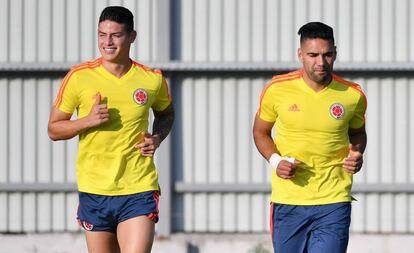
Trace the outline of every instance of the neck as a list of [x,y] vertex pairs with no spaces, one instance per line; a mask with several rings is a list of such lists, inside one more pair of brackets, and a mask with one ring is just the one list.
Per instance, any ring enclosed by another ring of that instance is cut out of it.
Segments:
[[103,60],[102,63],[102,64],[104,68],[115,76],[119,78],[126,74],[129,70],[131,67],[132,63],[130,59],[129,58],[122,62],[112,62]]

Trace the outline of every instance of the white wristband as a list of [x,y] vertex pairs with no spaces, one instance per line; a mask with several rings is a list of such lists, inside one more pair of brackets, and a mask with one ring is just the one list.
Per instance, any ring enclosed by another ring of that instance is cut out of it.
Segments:
[[280,161],[284,160],[289,162],[294,164],[295,158],[286,156],[285,157],[281,157],[279,154],[275,153],[273,153],[269,159],[269,163],[273,168],[277,169],[278,165],[279,165]]

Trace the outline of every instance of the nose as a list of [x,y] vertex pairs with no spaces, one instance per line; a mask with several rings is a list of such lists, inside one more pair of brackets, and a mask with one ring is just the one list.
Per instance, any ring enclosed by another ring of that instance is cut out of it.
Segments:
[[319,55],[316,60],[317,65],[321,66],[325,66],[327,62],[324,56],[323,55]]
[[106,35],[108,36],[105,36],[105,40],[104,41],[106,45],[111,45],[113,42],[112,37],[110,35]]

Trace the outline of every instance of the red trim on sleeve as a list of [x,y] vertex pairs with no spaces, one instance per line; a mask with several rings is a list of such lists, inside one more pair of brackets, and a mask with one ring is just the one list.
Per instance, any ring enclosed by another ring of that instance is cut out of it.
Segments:
[[259,108],[257,112],[257,116],[261,114],[262,103],[264,95],[268,89],[269,88],[273,85],[275,84],[279,84],[283,82],[288,81],[294,80],[302,77],[303,75],[303,70],[301,69],[302,70],[298,70],[281,75],[277,75],[275,76],[267,83],[260,96],[260,99]]
[[74,66],[64,78],[61,83],[61,85],[56,99],[54,103],[54,107],[59,108],[62,102],[63,98],[63,94],[66,88],[68,82],[71,76],[76,72],[80,70],[88,68],[92,69],[97,67],[102,63],[101,58],[99,58],[93,61],[87,62]]

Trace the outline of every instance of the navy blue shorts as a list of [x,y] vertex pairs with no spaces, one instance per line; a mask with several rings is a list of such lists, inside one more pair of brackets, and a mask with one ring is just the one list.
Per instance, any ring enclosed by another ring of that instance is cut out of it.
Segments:
[[285,252],[306,253],[345,253],[347,248],[349,237],[349,229],[351,218],[351,202],[342,202],[340,203],[322,205],[302,206],[278,204],[271,203],[271,234],[274,248],[274,252],[281,253]]
[[79,192],[79,204],[77,212],[77,219],[80,226],[86,230],[91,231],[106,231],[116,233],[117,225],[121,222],[136,217],[145,215],[156,223],[158,220],[158,213],[159,191],[149,191],[140,193],[120,196],[106,196],[87,193]]

